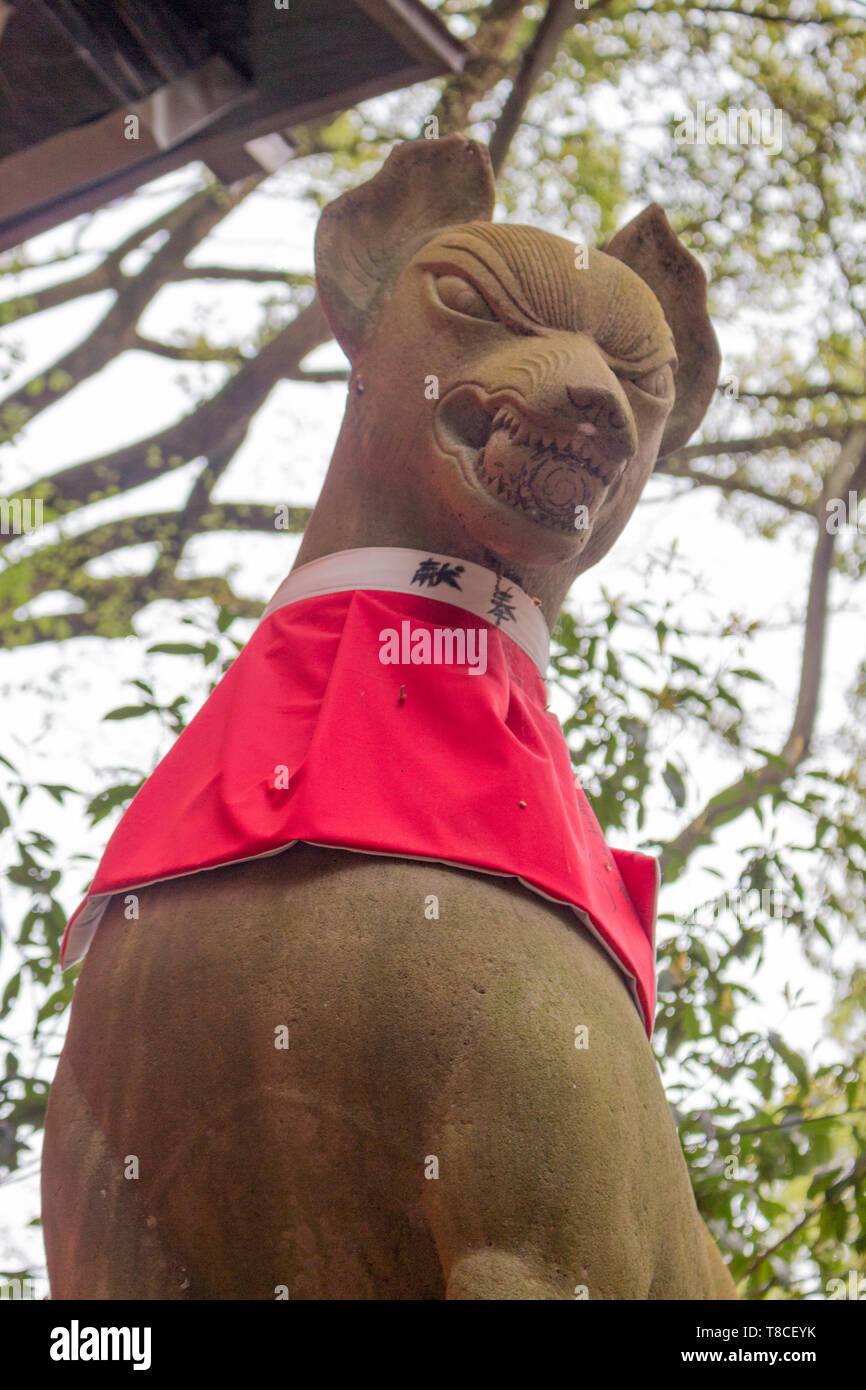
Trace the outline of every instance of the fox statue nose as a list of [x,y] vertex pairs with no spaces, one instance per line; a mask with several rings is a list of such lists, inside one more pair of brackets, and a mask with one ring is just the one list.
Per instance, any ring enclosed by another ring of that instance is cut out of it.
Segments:
[[569,387],[565,389],[569,402],[577,414],[576,433],[592,439],[594,446],[600,450],[611,463],[622,463],[634,455],[638,446],[637,433],[631,413],[624,398],[620,399],[614,391],[597,387]]

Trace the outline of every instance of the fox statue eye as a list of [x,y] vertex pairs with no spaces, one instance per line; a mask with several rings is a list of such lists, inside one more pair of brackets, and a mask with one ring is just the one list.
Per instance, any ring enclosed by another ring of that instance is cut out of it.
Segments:
[[435,275],[436,290],[444,306],[473,318],[495,321],[496,316],[479,291],[467,280],[455,274]]
[[641,390],[647,394],[657,398],[663,399],[673,394],[674,378],[670,363],[646,373],[642,376],[634,379],[634,384]]

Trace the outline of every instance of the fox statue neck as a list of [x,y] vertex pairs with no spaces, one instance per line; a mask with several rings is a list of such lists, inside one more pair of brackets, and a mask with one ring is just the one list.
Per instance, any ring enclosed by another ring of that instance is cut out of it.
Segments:
[[552,631],[578,565],[528,567],[511,563],[480,543],[460,522],[429,482],[435,470],[417,467],[426,447],[421,440],[407,440],[399,450],[360,427],[356,400],[351,397],[319,499],[306,528],[293,569],[318,558],[344,550],[368,547],[396,547],[423,550],[465,559],[493,571],[518,584],[530,597],[539,599],[544,618]]

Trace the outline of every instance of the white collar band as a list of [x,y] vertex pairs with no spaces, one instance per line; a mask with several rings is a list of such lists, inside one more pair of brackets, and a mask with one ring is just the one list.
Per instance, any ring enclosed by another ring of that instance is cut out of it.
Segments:
[[263,620],[287,604],[311,597],[357,589],[412,594],[438,600],[475,614],[508,635],[532,660],[544,678],[549,660],[550,633],[540,608],[515,582],[502,578],[493,571],[464,559],[409,548],[365,547],[325,555],[292,571],[283,581],[264,611]]

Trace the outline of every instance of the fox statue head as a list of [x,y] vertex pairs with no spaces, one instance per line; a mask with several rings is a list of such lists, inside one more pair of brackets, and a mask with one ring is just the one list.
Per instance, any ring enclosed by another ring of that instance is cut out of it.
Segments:
[[706,307],[706,280],[702,269],[673,233],[661,208],[651,204],[600,250],[587,250],[538,227],[493,223],[494,183],[486,147],[460,135],[397,145],[375,177],[331,203],[321,215],[316,238],[316,279],[325,315],[352,365],[348,408],[335,459],[355,472],[354,499],[342,505],[367,514],[360,544],[420,545],[497,566],[537,591],[540,572],[555,571],[561,591],[610,549],[637,504],[657,459],[680,448],[701,423],[717,383],[720,355]]

